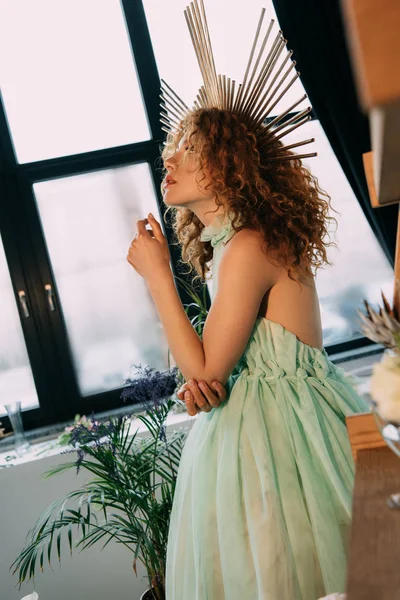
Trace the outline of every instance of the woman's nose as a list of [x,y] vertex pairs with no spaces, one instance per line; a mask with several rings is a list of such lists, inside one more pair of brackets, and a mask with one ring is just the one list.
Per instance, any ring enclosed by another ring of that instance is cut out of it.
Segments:
[[164,161],[164,167],[169,171],[175,170],[177,161],[176,159],[176,155],[173,155]]

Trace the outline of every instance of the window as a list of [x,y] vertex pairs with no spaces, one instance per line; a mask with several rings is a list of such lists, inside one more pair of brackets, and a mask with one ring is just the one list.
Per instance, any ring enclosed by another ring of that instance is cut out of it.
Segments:
[[[284,138],[286,144],[315,136],[316,142],[303,149],[318,152],[318,156],[310,159],[304,159],[304,163],[318,179],[320,186],[331,196],[333,208],[341,214],[331,213],[338,221],[337,237],[331,237],[338,245],[338,249],[328,247],[328,257],[334,264],[318,271],[316,280],[319,293],[324,334],[324,345],[340,344],[360,337],[356,308],[362,307],[362,297],[373,303],[380,302],[380,289],[390,295],[393,284],[393,271],[373,233],[318,121],[314,119]],[[183,13],[187,0],[163,3],[158,0],[143,0],[160,75],[189,106],[195,98],[201,81],[201,77]],[[278,20],[271,0],[267,0],[261,4],[258,0],[248,0],[245,11],[236,9],[229,0],[218,0],[218,2],[208,2],[206,8],[217,71],[241,82],[245,72],[262,6],[266,7],[263,32],[271,18]],[[278,103],[271,117],[276,116],[306,93],[299,78],[288,92],[287,96]],[[301,111],[310,104],[306,98],[295,110]],[[165,22],[172,25],[165,28]]]
[[[319,156],[304,160],[303,164],[317,177],[320,187],[331,195],[331,206],[340,213],[331,212],[338,222],[337,231],[332,230],[331,240],[337,243],[338,247],[329,247],[327,251],[329,259],[334,264],[318,270],[316,281],[319,294],[325,346],[346,342],[360,337],[359,319],[355,309],[363,307],[363,297],[373,304],[379,302],[381,288],[389,299],[393,288],[393,271],[384,253],[374,235],[352,190],[335,156],[318,120],[313,120],[300,127],[302,139],[314,137],[316,141],[312,145]],[[286,137],[287,143],[300,139],[294,131]]]
[[[116,0],[55,2],[43,0],[27,3],[18,0],[0,5],[0,79],[2,92],[0,110],[0,196],[8,200],[0,205],[0,224],[5,253],[0,249],[1,312],[0,359],[0,415],[4,414],[4,403],[22,399],[24,427],[28,428],[71,419],[76,413],[85,414],[121,405],[121,387],[135,365],[146,363],[159,370],[168,367],[168,348],[160,321],[144,280],[137,276],[125,259],[136,228],[136,221],[151,212],[160,214],[160,174],[157,161],[164,136],[159,123],[159,81],[142,4]],[[178,252],[170,249],[175,266]],[[165,232],[169,240],[172,232],[166,223]],[[6,427],[8,418],[0,417]]]
[[97,0],[70,0],[66,1],[38,0],[27,2],[16,1],[3,3],[0,22],[1,85],[7,117],[18,161],[22,163],[75,154],[147,140],[150,135],[134,59],[130,49],[129,38],[119,0],[108,0],[101,2]]
[[[62,1],[38,0],[28,3],[17,0],[0,4],[0,198],[0,236],[1,333],[0,338],[0,414],[4,404],[17,398],[22,400],[24,427],[29,428],[70,419],[75,415],[119,407],[121,387],[133,364],[142,362],[161,369],[167,367],[167,344],[145,282],[135,276],[125,259],[136,220],[151,211],[161,214],[159,155],[164,136],[159,121],[159,74],[190,104],[196,95],[200,76],[182,12],[188,0],[146,0]],[[380,289],[387,289],[393,275],[316,120],[303,127],[304,136],[316,136],[320,155],[309,164],[340,213],[338,239],[341,251],[329,250],[335,266],[320,273],[317,280],[323,312],[325,344],[347,343],[358,336],[354,310],[363,297],[378,302]],[[218,69],[238,79],[242,79],[258,19],[261,5],[254,0],[247,3],[245,12],[233,10],[230,0],[206,3]],[[294,103],[305,91],[298,80],[289,93]],[[171,244],[172,267],[176,270],[180,252]],[[164,233],[171,242],[172,229],[167,221]],[[272,1],[267,0],[267,16],[274,15]],[[183,303],[191,302],[180,288]],[[357,219],[356,238],[351,219]],[[368,263],[368,278],[361,271]],[[280,102],[275,111],[288,106]],[[304,100],[298,110],[309,104]]]
[[151,211],[157,216],[158,209],[148,164],[141,164],[104,170],[34,184],[34,190],[48,251],[58,290],[79,387],[83,396],[119,388],[129,374],[129,365],[143,362],[160,370],[168,367],[168,349],[159,320],[145,281],[134,273],[126,260],[127,251],[136,230],[136,221]]
[[[5,413],[4,404],[21,401],[22,410],[38,406],[38,399],[34,381],[21,325],[18,310],[14,296],[3,245],[0,238],[0,278],[1,296],[0,329],[1,333],[0,340],[0,415]],[[28,317],[30,309],[24,294],[20,294],[20,301]]]

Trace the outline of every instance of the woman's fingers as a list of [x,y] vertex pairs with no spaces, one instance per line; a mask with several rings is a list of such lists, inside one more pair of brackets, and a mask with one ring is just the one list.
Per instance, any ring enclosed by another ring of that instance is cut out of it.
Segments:
[[226,390],[225,386],[218,381],[216,381],[216,380],[212,382],[212,388],[214,389],[214,393],[216,392],[221,402],[225,401],[226,399]]
[[147,233],[146,226],[146,225],[148,222],[148,220],[147,219],[137,220],[137,228],[138,234],[143,234]]
[[184,391],[184,399],[186,406],[187,411],[190,416],[195,416],[200,410],[200,408],[199,408],[195,405],[194,398],[190,391],[186,391],[185,393]]
[[184,401],[184,395],[185,391],[189,389],[188,383],[187,382],[183,384],[176,393],[176,394],[180,400]]
[[199,381],[199,387],[201,392],[207,400],[208,403],[213,407],[219,407],[222,401],[226,399],[226,395],[224,385],[223,387],[220,383],[218,389],[211,389],[209,385],[203,381]]
[[154,237],[159,241],[163,241],[164,239],[164,235],[160,224],[150,212],[148,216],[148,221],[150,224],[152,228],[154,233]]
[[179,389],[176,394],[180,400],[185,402],[187,411],[190,416],[194,416],[202,410],[195,404],[194,398],[192,394],[189,390],[189,386],[188,383],[184,383]]
[[[194,380],[187,383],[189,383],[190,390],[194,397],[194,401],[199,408],[205,412],[210,412],[214,405],[209,403],[208,398],[210,395],[210,391],[208,387],[208,395],[205,394],[206,390],[201,388],[200,383],[199,384]],[[214,398],[218,403],[216,406],[219,406],[219,400],[214,397]]]
[[205,412],[210,412],[213,408],[217,408],[222,402],[226,400],[226,389],[219,381],[212,381],[213,390],[206,382],[202,381],[198,383],[194,379],[189,382],[185,382],[179,389],[176,394],[180,400],[186,403],[187,410],[189,415],[193,416],[202,410]]

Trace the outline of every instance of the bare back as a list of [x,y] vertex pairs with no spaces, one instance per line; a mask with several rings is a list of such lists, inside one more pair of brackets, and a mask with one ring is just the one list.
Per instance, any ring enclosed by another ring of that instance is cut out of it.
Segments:
[[322,350],[323,343],[321,317],[318,297],[314,277],[303,275],[298,282],[290,279],[285,269],[277,269],[276,282],[266,293],[260,306],[259,316],[277,322],[296,335],[299,340],[312,347]]

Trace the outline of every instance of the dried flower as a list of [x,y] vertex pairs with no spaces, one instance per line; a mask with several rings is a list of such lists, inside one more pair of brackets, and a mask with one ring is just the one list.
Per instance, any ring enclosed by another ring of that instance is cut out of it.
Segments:
[[122,392],[121,397],[124,401],[129,400],[147,405],[159,405],[167,398],[171,397],[174,393],[178,384],[178,369],[175,367],[171,369],[161,372],[147,366],[135,365],[137,377],[129,378],[125,381],[126,386]]
[[358,314],[361,319],[361,330],[365,336],[375,342],[384,345],[386,348],[395,349],[398,353],[400,349],[400,323],[394,307],[392,308],[381,290],[383,307],[379,307],[379,312],[377,312],[370,306],[368,302],[364,299],[366,314],[357,309]]

